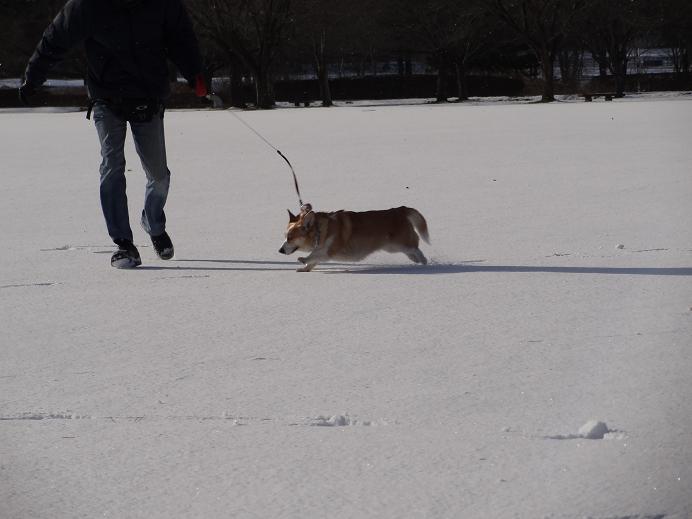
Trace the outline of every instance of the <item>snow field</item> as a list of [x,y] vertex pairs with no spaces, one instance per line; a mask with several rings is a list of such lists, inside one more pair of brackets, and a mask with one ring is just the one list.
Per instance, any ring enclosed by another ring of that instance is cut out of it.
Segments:
[[[432,265],[415,267],[402,255],[377,254],[359,264],[328,264],[309,274],[295,273],[296,259],[278,254],[287,214],[298,206],[290,174],[281,159],[225,111],[171,111],[166,114],[169,161],[173,176],[167,214],[177,257],[168,263],[157,259],[137,223],[145,179],[129,142],[128,178],[131,218],[144,266],[128,273],[108,267],[111,250],[98,205],[98,141],[92,125],[79,113],[0,113],[3,189],[0,210],[5,245],[0,260],[0,314],[4,320],[0,351],[0,517],[466,517],[683,518],[692,515],[692,413],[691,402],[692,263],[690,151],[692,104],[686,99],[551,104],[547,105],[354,106],[331,109],[287,109],[239,114],[286,154],[296,168],[303,197],[318,210],[365,210],[407,205],[420,209],[429,223],[432,245],[422,247]],[[584,427],[592,419],[606,427]],[[595,428],[602,439],[587,439]]]

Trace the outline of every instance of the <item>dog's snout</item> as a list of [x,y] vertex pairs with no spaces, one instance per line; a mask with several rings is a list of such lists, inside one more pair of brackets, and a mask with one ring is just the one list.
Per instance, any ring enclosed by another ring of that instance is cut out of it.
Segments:
[[293,253],[297,248],[292,244],[287,241],[285,241],[282,245],[278,252],[285,255],[289,255]]

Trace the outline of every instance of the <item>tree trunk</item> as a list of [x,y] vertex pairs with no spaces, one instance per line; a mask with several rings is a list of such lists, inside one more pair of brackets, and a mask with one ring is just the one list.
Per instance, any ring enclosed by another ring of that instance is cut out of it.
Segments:
[[624,97],[625,86],[627,73],[627,60],[626,59],[622,60],[618,60],[618,62],[614,64],[613,71],[615,78],[616,93],[616,97]]
[[322,96],[322,107],[331,107],[333,104],[330,87],[327,67],[325,62],[322,67],[320,71],[320,80]]
[[558,59],[562,80],[565,84],[574,84],[581,77],[583,65],[583,50],[568,49],[558,53]]
[[323,107],[330,107],[333,105],[330,88],[329,81],[328,66],[325,49],[326,47],[326,35],[325,30],[321,30],[319,45],[313,41],[313,47],[314,55],[318,78],[320,95]]
[[682,74],[682,54],[681,49],[673,46],[670,50],[670,55],[673,63],[673,67],[674,73],[676,77],[680,77]]
[[447,102],[447,75],[448,67],[446,61],[441,60],[438,67],[438,72],[436,90],[436,102],[440,103]]
[[273,86],[270,77],[270,75],[266,69],[261,69],[255,73],[256,101],[257,107],[263,109],[270,109],[274,107],[274,103]]
[[230,74],[230,102],[231,106],[239,108],[245,108],[246,106],[243,83],[242,82],[242,68],[239,60],[234,55],[231,59]]
[[541,65],[543,74],[544,84],[542,98],[541,102],[551,102],[555,101],[554,92],[554,81],[553,54],[547,49],[542,49],[540,56]]
[[603,79],[607,78],[608,74],[608,69],[606,65],[601,62],[599,62],[599,76],[602,80]]
[[229,54],[228,59],[228,74],[230,81],[228,96],[230,100],[230,105],[236,108],[245,108],[245,93],[243,87],[243,67],[240,60],[235,54]]
[[591,46],[588,50],[591,56],[593,62],[598,66],[599,74],[599,79],[604,80],[608,75],[608,66],[607,51],[600,46]]
[[456,63],[456,69],[457,89],[459,101],[465,101],[469,99],[468,83],[465,65],[462,61],[461,63]]

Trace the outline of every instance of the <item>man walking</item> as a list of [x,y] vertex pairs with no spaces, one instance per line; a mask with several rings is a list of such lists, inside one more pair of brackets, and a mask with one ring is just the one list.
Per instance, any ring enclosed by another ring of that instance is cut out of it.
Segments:
[[163,121],[165,102],[170,93],[168,59],[174,63],[199,97],[207,96],[207,91],[202,72],[202,59],[189,16],[181,0],[69,0],[47,29],[29,61],[19,95],[23,103],[30,104],[32,96],[45,81],[51,68],[64,57],[69,49],[80,43],[84,44],[88,65],[87,88],[94,120],[101,146],[100,187],[101,204],[109,234],[118,248],[111,258],[111,265],[117,268],[132,268],[141,264],[140,254],[134,244],[129,219],[126,189],[124,143],[129,122],[135,146],[147,178],[144,207],[141,218],[142,227],[150,235],[154,250],[161,259],[171,259],[175,250],[166,229],[165,206],[169,189],[170,173],[167,164]]

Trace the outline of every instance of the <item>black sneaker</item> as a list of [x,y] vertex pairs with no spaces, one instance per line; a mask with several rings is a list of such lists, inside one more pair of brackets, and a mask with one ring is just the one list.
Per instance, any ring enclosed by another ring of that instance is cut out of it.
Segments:
[[118,250],[111,256],[111,266],[120,269],[134,268],[141,265],[141,259],[138,251],[134,244],[131,241],[123,239],[117,239],[113,241],[118,245]]
[[160,259],[167,260],[171,259],[174,255],[174,248],[171,240],[168,234],[165,232],[160,235],[151,237],[152,242],[154,249],[156,253]]

